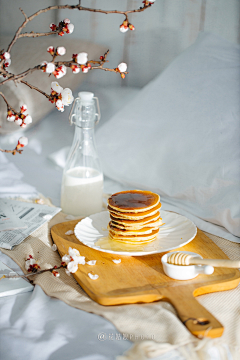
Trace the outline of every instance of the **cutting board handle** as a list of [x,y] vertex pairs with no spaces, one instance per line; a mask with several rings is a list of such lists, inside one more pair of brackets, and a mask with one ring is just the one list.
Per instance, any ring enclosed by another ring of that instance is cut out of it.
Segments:
[[169,302],[173,305],[177,312],[178,316],[183,323],[192,334],[199,337],[210,337],[212,338],[219,337],[222,335],[224,328],[220,322],[198,302],[191,291],[186,287],[180,287],[176,286],[168,289],[161,289],[161,293],[164,294],[164,300]]

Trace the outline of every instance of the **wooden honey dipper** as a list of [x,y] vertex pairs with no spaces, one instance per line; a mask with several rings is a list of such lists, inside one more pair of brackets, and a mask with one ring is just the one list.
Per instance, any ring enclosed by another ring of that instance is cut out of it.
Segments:
[[184,265],[182,266],[191,265],[210,265],[214,267],[235,268],[240,268],[240,261],[236,261],[220,259],[202,259],[199,257],[192,255],[187,254],[180,252],[176,252],[167,257],[167,263],[175,265]]

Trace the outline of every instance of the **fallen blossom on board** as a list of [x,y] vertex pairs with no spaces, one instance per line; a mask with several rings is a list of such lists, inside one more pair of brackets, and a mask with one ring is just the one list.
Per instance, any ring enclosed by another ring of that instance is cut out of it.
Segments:
[[87,262],[85,263],[92,266],[95,265],[97,260],[91,260]]
[[71,230],[69,230],[64,234],[67,235],[71,235],[75,233]]
[[116,264],[117,264],[121,263],[121,259],[113,259],[112,261]]
[[67,264],[67,268],[71,273],[75,273],[78,269],[78,265],[81,264],[81,265],[85,265],[85,257],[80,255],[79,251],[76,249],[69,247],[68,254],[67,254],[62,257],[62,261]]
[[90,273],[88,273],[88,276],[93,280],[99,279],[97,278],[100,277],[96,274],[94,275]]

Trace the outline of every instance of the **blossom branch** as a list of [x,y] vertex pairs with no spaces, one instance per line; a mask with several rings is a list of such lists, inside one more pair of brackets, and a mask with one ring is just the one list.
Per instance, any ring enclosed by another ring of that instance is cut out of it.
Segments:
[[50,6],[44,9],[42,9],[38,11],[32,15],[28,17],[27,16],[21,8],[20,9],[25,18],[25,20],[16,32],[11,42],[8,47],[7,52],[10,52],[17,39],[21,37],[28,37],[47,36],[51,34],[58,33],[56,32],[48,33],[44,33],[38,34],[33,32],[29,33],[20,34],[23,29],[24,29],[26,25],[36,17],[41,14],[51,10],[60,10],[65,9],[72,10],[76,9],[80,11],[85,11],[98,13],[109,14],[117,14],[124,15],[126,20],[128,20],[128,14],[133,13],[141,12],[144,11],[151,6],[152,3],[148,1],[145,1],[143,6],[137,9],[125,11],[113,10],[109,10],[95,9],[84,7],[81,6],[81,2],[80,1],[78,5],[60,5]]

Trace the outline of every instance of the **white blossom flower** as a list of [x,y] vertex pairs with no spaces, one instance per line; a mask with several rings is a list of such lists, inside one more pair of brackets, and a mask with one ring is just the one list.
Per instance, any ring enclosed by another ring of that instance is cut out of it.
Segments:
[[99,279],[97,278],[100,277],[96,274],[94,275],[90,273],[88,273],[88,276],[93,280]]
[[50,62],[51,63],[47,63],[46,66],[46,73],[52,73],[55,69],[55,64],[54,64]]
[[66,66],[64,65],[62,65],[58,67],[55,72],[57,73],[55,74],[54,74],[57,79],[61,78],[62,77],[66,74],[67,70]]
[[120,24],[120,29],[119,27],[120,32],[124,33],[128,31],[130,29],[122,24],[121,26]]
[[27,146],[28,144],[28,138],[26,137],[20,137],[18,141],[19,144],[23,146]]
[[78,266],[79,264],[84,265],[85,263],[85,257],[80,255],[79,251],[70,247],[69,248],[68,253],[69,253],[68,255],[64,255],[61,260],[67,264],[67,268],[71,273],[75,273],[78,269]]
[[86,52],[82,52],[78,54],[76,59],[78,64],[85,65],[87,63],[88,59],[88,54]]
[[59,111],[63,112],[64,111],[64,107],[63,103],[60,99],[56,101],[56,107]]
[[7,60],[11,59],[10,58],[10,53],[9,52],[5,52],[2,54],[4,59]]
[[69,230],[64,234],[67,235],[71,235],[75,233],[71,230]]
[[72,261],[68,263],[67,268],[71,273],[75,273],[78,269],[78,263],[77,263],[73,261]]
[[23,122],[21,118],[19,118],[14,121],[16,125],[22,125],[22,121]]
[[75,65],[73,69],[72,67],[72,71],[75,75],[76,74],[80,72],[80,68],[76,66]]
[[119,71],[121,72],[125,72],[127,69],[127,64],[125,63],[120,63],[118,66]]
[[69,24],[70,24],[70,20],[67,18],[66,17],[63,21],[64,23]]
[[57,55],[63,56],[64,54],[65,56],[66,51],[65,47],[59,46],[61,47],[57,47]]
[[32,117],[29,115],[28,114],[24,120],[24,123],[27,125],[31,123],[32,123]]
[[71,260],[71,256],[69,255],[65,255],[62,257],[62,261],[66,263],[67,265]]
[[88,73],[89,69],[86,65],[85,67],[82,68],[82,72],[84,73]]
[[67,106],[73,102],[74,98],[73,98],[71,89],[67,88],[65,88],[61,93],[62,97],[62,101],[63,105]]
[[72,260],[78,264],[80,264],[84,265],[85,263],[85,258],[84,256],[80,256],[80,254],[78,250],[74,249],[73,250],[70,246],[69,248],[69,252],[68,250],[70,256],[74,259]]
[[74,26],[71,22],[70,24],[67,24],[67,30],[68,28],[67,33],[70,34],[74,31]]
[[63,88],[57,83],[59,82],[52,82],[51,85],[51,89],[57,93],[60,94],[63,90]]
[[9,116],[7,118],[8,121],[13,122],[15,120],[15,116],[13,115]]

